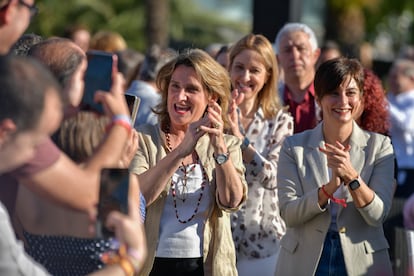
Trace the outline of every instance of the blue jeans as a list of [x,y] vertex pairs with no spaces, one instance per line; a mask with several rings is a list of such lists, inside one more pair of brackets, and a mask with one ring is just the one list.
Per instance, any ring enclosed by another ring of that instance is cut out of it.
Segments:
[[322,253],[315,275],[318,276],[346,276],[347,274],[343,254],[339,237],[338,233],[333,231],[329,231],[326,236]]

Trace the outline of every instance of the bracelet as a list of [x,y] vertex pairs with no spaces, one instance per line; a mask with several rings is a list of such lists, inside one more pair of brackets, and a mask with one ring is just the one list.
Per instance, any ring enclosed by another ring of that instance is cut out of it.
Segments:
[[106,129],[107,133],[114,125],[118,125],[123,127],[128,131],[126,132],[130,133],[132,129],[131,120],[127,115],[119,114],[121,115],[117,115],[113,116],[112,121],[107,127]]
[[142,256],[139,252],[139,251],[133,248],[128,248],[127,253],[127,255],[131,258],[129,258],[133,266],[135,271],[138,271],[140,267],[140,261],[142,260]]
[[112,122],[115,121],[121,120],[129,122],[131,125],[131,120],[130,116],[123,114],[116,114],[118,115],[113,115],[112,120]]
[[135,272],[135,269],[131,261],[127,258],[122,258],[119,260],[119,264],[120,266],[127,276],[133,276]]
[[347,206],[346,200],[344,199],[335,198],[334,196],[329,194],[325,189],[325,185],[322,185],[321,189],[325,196],[327,197],[335,203],[342,205],[345,209]]
[[250,142],[248,138],[247,137],[246,135],[243,140],[241,145],[240,146],[241,150],[243,151],[247,149],[250,144]]
[[135,272],[139,271],[139,255],[138,251],[132,249],[127,251],[125,244],[119,247],[118,251],[111,251],[103,253],[101,257],[101,261],[105,264],[110,265],[119,265],[127,276],[133,276]]

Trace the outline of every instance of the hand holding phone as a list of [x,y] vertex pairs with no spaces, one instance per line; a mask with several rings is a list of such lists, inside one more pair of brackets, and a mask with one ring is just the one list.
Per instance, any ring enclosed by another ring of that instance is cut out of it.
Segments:
[[112,211],[115,210],[128,215],[128,203],[129,181],[129,173],[128,169],[110,168],[112,169],[102,169],[101,173],[99,197],[98,208],[98,214],[96,224],[96,236],[99,238],[105,238],[114,237],[115,234],[112,229],[107,228],[105,225],[108,214]]
[[141,99],[135,95],[125,94],[126,101],[130,112],[131,119],[131,123],[132,127],[134,127]]
[[112,80],[113,74],[116,70],[117,63],[116,55],[107,52],[91,50],[86,53],[87,57],[88,63],[84,78],[85,84],[84,93],[81,105],[81,108],[85,110],[90,110],[104,114],[104,110],[102,105],[94,101],[95,92],[99,90],[104,91],[110,91],[112,84]]

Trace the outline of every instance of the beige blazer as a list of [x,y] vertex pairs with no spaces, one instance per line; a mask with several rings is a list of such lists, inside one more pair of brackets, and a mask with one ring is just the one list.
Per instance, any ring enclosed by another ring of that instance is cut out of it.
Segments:
[[[216,187],[215,171],[216,165],[213,157],[214,149],[210,144],[209,135],[204,135],[199,140],[195,149],[206,172],[211,188],[212,197],[217,199],[211,203],[208,218],[204,226],[203,245],[204,275],[209,276],[237,276],[235,250],[230,225],[230,213],[238,210],[245,201],[247,197],[247,184],[245,178],[245,169],[242,159],[242,154],[240,148],[241,140],[231,135],[225,135],[225,141],[230,154],[230,158],[236,170],[240,176],[244,189],[243,200],[237,208],[230,209],[220,204]],[[150,168],[156,165],[158,161],[165,157],[166,153],[164,145],[165,136],[158,125],[144,125],[139,128],[139,148],[130,166],[130,171],[139,175]],[[171,178],[165,185],[164,191],[159,196],[157,200],[147,207],[147,213],[145,223],[145,227],[148,250],[148,256],[140,275],[149,275],[153,265],[159,236],[159,230],[162,213],[167,195],[170,191]]]
[[[325,155],[319,151],[318,147],[323,145],[322,122],[313,129],[286,138],[281,150],[278,171],[279,198],[281,214],[286,223],[287,231],[281,242],[281,249],[276,268],[276,275],[314,275],[322,252],[325,237],[331,223],[330,204],[325,209],[321,209],[318,204],[318,189],[329,179]],[[392,275],[391,266],[387,249],[388,244],[384,234],[382,224],[390,209],[393,193],[394,154],[390,139],[383,135],[362,131],[354,121],[350,143],[351,147],[350,154],[353,167],[359,172],[360,176],[375,193],[374,200],[364,208],[356,208],[349,192],[346,188],[345,196],[348,205],[345,209],[340,205],[337,215],[337,225],[348,275]]]

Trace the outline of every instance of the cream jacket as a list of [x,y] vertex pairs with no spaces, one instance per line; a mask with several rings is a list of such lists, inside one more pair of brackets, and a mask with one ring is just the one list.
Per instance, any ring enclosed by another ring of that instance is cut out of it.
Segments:
[[[207,276],[233,276],[237,275],[235,255],[235,250],[230,227],[230,213],[238,210],[242,203],[246,200],[247,192],[247,184],[244,176],[245,170],[242,159],[242,154],[240,148],[241,141],[233,136],[225,135],[225,141],[230,153],[230,157],[241,179],[244,186],[244,194],[242,202],[238,208],[230,209],[220,205],[217,194],[212,196],[216,199],[210,208],[209,215],[204,228],[203,254],[204,262],[204,274]],[[139,135],[139,148],[130,166],[130,171],[136,174],[141,174],[150,168],[155,166],[157,162],[166,156],[165,143],[165,136],[158,124],[155,126],[149,125],[145,125],[138,129]],[[170,179],[165,185],[165,189],[159,196],[157,200],[147,207],[147,212],[145,226],[148,249],[148,258],[140,275],[149,275],[154,261],[157,244],[158,242],[160,221],[166,198],[170,190]],[[216,193],[216,188],[215,169],[216,165],[213,155],[214,149],[211,147],[208,135],[204,135],[198,142],[195,149],[206,172],[211,186],[210,192]]]
[[[322,122],[316,128],[286,138],[280,154],[278,172],[279,198],[281,215],[287,225],[287,231],[281,242],[281,249],[276,269],[276,275],[314,275],[322,252],[325,237],[331,223],[330,204],[325,209],[321,209],[318,204],[318,190],[329,178],[327,169],[321,166],[326,166],[326,156],[317,149],[322,145],[323,138],[322,129]],[[361,130],[354,121],[350,143],[351,147],[350,154],[352,164],[363,180],[375,193],[373,201],[363,208],[356,208],[352,198],[347,188],[345,196],[347,203],[346,209],[340,206],[337,215],[337,225],[346,267],[349,276],[360,275],[392,275],[390,260],[387,249],[388,244],[384,234],[382,225],[389,211],[393,195],[393,185],[394,157],[393,150],[389,137]]]

